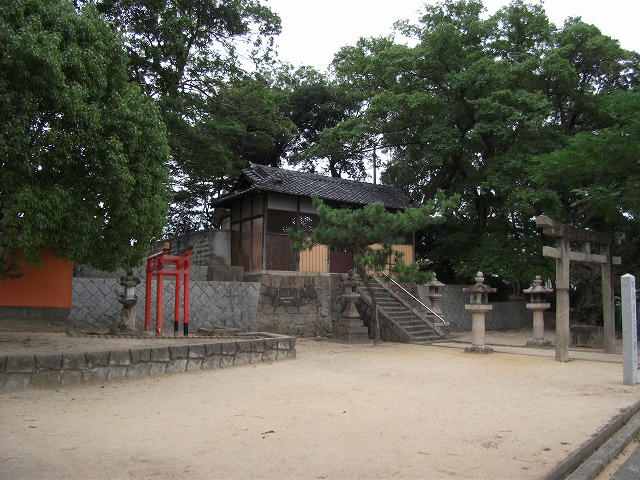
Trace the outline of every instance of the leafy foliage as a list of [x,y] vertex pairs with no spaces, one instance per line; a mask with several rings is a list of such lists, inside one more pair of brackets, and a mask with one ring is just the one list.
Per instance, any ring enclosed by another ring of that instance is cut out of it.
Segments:
[[166,218],[168,176],[165,164],[168,154],[166,134],[157,109],[128,77],[126,55],[116,37],[90,4],[78,14],[67,0],[18,0],[0,5],[0,160],[0,264],[5,274],[23,262],[35,263],[41,251],[51,248],[56,256],[106,269],[119,267],[129,268],[139,263],[144,256],[151,238],[159,235]]
[[[360,104],[358,97],[327,77],[312,69],[300,69],[293,74],[293,86],[289,96],[289,101],[291,118],[298,130],[297,142],[292,149],[294,153],[288,159],[290,164],[298,165],[310,172],[325,170],[333,177],[346,176],[353,179],[366,179],[365,160],[369,148],[361,130],[361,122],[359,118]],[[326,168],[320,167],[326,163]]]
[[[439,191],[461,198],[445,225],[433,227],[429,235],[433,242],[419,244],[419,256],[431,259],[436,270],[446,269],[462,280],[481,268],[512,283],[514,289],[550,268],[548,262],[534,260],[540,256],[542,240],[533,219],[542,213],[572,218],[575,225],[598,229],[606,212],[631,215],[635,182],[600,174],[609,167],[602,155],[592,155],[593,162],[565,161],[570,151],[613,147],[614,139],[631,132],[638,112],[629,107],[627,117],[612,112],[621,101],[618,92],[631,93],[638,85],[638,55],[621,49],[619,43],[577,18],[569,18],[561,29],[548,20],[542,5],[534,5],[515,0],[489,17],[480,1],[445,0],[434,5],[426,5],[418,23],[396,22],[397,32],[411,39],[410,45],[397,43],[392,37],[360,39],[355,46],[344,47],[333,59],[338,81],[347,94],[360,95],[360,112],[326,131],[327,135],[336,132],[358,132],[358,137],[389,152],[390,157],[382,180],[402,188],[416,200],[430,200]],[[615,160],[621,171],[629,167],[629,160],[619,160],[616,152],[609,160]],[[578,199],[584,213],[573,218],[576,208]],[[344,140],[334,134],[336,145]]]
[[260,163],[278,164],[283,153],[283,145],[291,135],[291,121],[284,116],[278,92],[274,90],[264,76],[245,74],[244,66],[250,64],[257,66],[270,65],[274,38],[280,31],[280,18],[257,0],[161,0],[146,2],[131,0],[96,0],[97,7],[111,25],[122,37],[131,59],[130,74],[157,103],[160,108],[167,131],[171,153],[170,164],[173,196],[166,234],[178,234],[213,226],[215,222],[209,204],[211,199],[228,188],[248,159]]
[[637,195],[640,190],[640,146],[637,140],[640,136],[640,94],[633,92],[616,92],[602,98],[603,110],[608,113],[609,120],[604,128],[579,133],[569,139],[565,147],[535,158],[531,166],[531,173],[540,185],[550,189],[556,197],[556,203],[564,205],[569,208],[563,214],[578,219],[587,224],[595,220],[601,224],[610,226],[628,219],[636,220],[640,214],[640,200]]
[[171,205],[169,225],[166,230],[166,234],[178,234],[210,227],[215,224],[214,214],[209,206],[210,201],[232,185],[241,169],[249,162],[278,166],[298,131],[288,115],[287,93],[272,86],[269,78],[243,76],[230,81],[219,88],[215,94],[208,98],[201,117],[189,120],[180,115],[173,119],[174,133],[180,132],[180,144],[174,144],[173,155],[174,200]]

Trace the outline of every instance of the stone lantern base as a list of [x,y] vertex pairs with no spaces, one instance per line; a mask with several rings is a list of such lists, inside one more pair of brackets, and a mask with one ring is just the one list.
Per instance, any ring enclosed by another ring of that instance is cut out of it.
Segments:
[[494,353],[493,349],[489,346],[485,345],[472,345],[465,348],[465,352],[470,353],[474,353],[487,354]]
[[[336,325],[335,337],[339,340],[351,343],[369,343],[370,341],[367,327],[363,325],[362,320],[356,307],[356,303],[359,298],[359,294],[355,292],[355,288],[350,288],[351,291],[343,294],[342,298],[346,305]],[[347,287],[355,287],[355,285],[348,284]]]
[[543,348],[552,346],[551,345],[551,341],[543,338],[535,338],[527,341],[526,344],[527,346],[534,347]]
[[352,319],[340,318],[336,326],[336,339],[350,343],[370,343],[370,341],[367,327],[362,325],[362,320],[358,319]]

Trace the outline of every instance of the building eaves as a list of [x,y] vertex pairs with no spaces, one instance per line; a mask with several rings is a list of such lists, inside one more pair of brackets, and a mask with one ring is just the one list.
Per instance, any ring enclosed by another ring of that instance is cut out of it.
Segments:
[[301,196],[317,196],[327,202],[357,206],[361,206],[381,201],[387,208],[398,209],[404,209],[413,206],[411,200],[405,195],[393,187],[384,185],[379,185],[283,169],[250,163],[242,172],[244,179],[253,184],[251,188],[244,188],[230,193],[213,201],[213,206],[223,206],[254,191],[261,191]]

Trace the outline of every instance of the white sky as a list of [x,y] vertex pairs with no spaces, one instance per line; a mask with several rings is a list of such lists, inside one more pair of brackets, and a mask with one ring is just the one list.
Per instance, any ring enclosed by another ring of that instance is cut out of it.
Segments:
[[[436,4],[436,0],[381,0],[377,2],[370,0],[264,0],[264,4],[268,6],[282,18],[282,33],[277,39],[279,59],[297,66],[310,65],[321,71],[325,70],[341,46],[354,45],[359,38],[386,35],[392,32],[392,25],[396,20],[407,19],[417,24],[418,12],[425,3]],[[556,26],[562,26],[568,16],[581,16],[584,21],[595,25],[605,34],[620,41],[622,48],[640,52],[640,35],[637,31],[640,8],[640,0],[546,0],[544,4],[547,15]],[[491,14],[501,7],[508,4],[509,0],[484,0],[484,5]],[[539,3],[535,0],[531,0],[527,3]]]

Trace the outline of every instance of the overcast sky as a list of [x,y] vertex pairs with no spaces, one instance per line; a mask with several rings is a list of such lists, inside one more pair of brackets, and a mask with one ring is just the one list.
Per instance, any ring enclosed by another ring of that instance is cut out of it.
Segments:
[[[355,44],[358,38],[385,35],[392,33],[392,24],[398,19],[407,19],[417,24],[418,12],[425,3],[436,4],[436,0],[383,0],[376,2],[369,0],[264,0],[265,4],[281,16],[282,22],[282,33],[277,39],[280,60],[291,63],[295,66],[310,65],[324,72],[334,55],[342,46]],[[557,26],[561,26],[568,16],[581,16],[585,22],[594,24],[605,34],[619,40],[623,48],[640,52],[639,16],[640,0],[546,0],[544,4],[548,17]],[[501,7],[508,4],[509,0],[485,0],[484,4],[491,14]],[[535,0],[527,3],[540,3]]]

